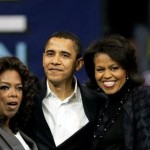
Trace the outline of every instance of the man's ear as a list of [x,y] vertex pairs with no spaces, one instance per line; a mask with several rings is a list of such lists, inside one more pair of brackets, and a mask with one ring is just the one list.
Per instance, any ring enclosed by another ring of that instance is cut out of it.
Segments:
[[79,58],[76,62],[76,71],[79,71],[82,67],[84,64],[83,57]]

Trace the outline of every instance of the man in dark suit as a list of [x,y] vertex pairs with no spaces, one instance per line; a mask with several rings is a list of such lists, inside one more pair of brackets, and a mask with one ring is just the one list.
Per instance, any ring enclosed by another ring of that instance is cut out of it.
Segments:
[[52,34],[46,43],[43,55],[43,65],[46,77],[45,80],[43,80],[39,89],[38,97],[36,103],[36,108],[32,124],[33,138],[38,146],[39,150],[77,150],[90,149],[92,139],[93,135],[93,125],[95,121],[96,115],[101,104],[104,99],[103,95],[100,95],[84,86],[79,84],[79,83],[74,75],[75,71],[80,70],[83,65],[82,52],[82,47],[79,38],[75,35],[71,33],[67,32],[59,32]]

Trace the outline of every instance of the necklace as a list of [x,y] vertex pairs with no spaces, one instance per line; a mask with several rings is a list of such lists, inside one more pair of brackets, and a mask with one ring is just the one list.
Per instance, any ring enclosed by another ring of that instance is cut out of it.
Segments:
[[[108,108],[109,103],[107,103],[102,113],[98,119],[97,126],[96,124],[96,129],[94,133],[94,138],[99,138],[99,139],[103,138],[103,137],[110,128],[115,122],[119,115],[121,110],[122,110],[122,106],[126,101],[128,97],[130,91],[128,88],[126,93],[119,103],[118,109],[117,107],[115,114],[112,116],[112,118],[105,122],[105,113]],[[103,126],[103,130],[100,132],[99,130],[101,126],[104,122],[106,124]]]

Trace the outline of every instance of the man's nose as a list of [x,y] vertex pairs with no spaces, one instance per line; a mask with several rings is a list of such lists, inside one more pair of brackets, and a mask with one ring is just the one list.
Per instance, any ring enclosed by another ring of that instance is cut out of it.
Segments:
[[60,56],[59,55],[55,55],[54,57],[53,55],[52,62],[52,63],[56,63],[54,64],[59,63],[60,63]]

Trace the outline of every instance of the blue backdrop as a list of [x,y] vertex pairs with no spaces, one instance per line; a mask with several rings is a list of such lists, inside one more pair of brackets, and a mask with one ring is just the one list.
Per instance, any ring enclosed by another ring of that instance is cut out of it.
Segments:
[[[0,1],[0,15],[25,15],[27,19],[27,29],[25,32],[17,33],[4,32],[0,32],[0,56],[5,55],[16,55],[21,58],[36,75],[40,78],[42,78],[44,74],[42,66],[42,57],[43,49],[45,42],[49,36],[53,32],[65,30],[75,33],[81,40],[85,49],[90,42],[102,35],[102,16],[101,7],[102,5],[100,0],[41,0],[37,0],[33,1],[29,0],[15,0],[7,1],[3,0],[5,1]],[[80,72],[76,74],[78,79],[81,81],[86,81],[87,77],[83,68]]]

